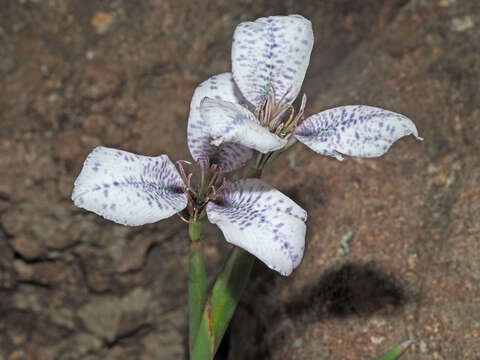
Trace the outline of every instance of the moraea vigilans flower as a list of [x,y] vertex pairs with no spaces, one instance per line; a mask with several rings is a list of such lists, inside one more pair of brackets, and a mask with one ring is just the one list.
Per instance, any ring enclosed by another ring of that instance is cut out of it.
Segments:
[[256,256],[270,267],[284,275],[289,275],[300,262],[304,251],[304,247],[306,212],[285,195],[258,179],[246,179],[222,186],[218,189],[213,188],[201,202],[194,198],[198,193],[191,189],[189,176],[179,173],[167,156],[147,157],[120,150],[97,146],[88,156],[81,172],[75,182],[72,197],[75,205],[93,212],[117,223],[129,226],[136,226],[158,221],[180,212],[189,205],[202,207],[201,211],[205,210],[209,220],[221,228],[228,242],[243,248]]
[[192,98],[188,129],[188,143],[192,156],[196,159],[209,158],[218,165],[220,171],[228,172],[244,165],[253,155],[252,149],[264,154],[270,153],[284,147],[289,139],[295,138],[318,153],[343,160],[342,154],[360,157],[377,157],[383,155],[395,141],[404,136],[412,134],[418,138],[418,132],[413,122],[405,116],[375,107],[360,105],[339,107],[323,111],[308,118],[302,122],[307,97],[303,96],[299,112],[295,114],[292,105],[300,90],[308,66],[313,43],[313,35],[311,22],[299,15],[262,17],[254,22],[245,22],[238,25],[234,34],[232,49],[232,72],[214,76],[198,86]]
[[[382,156],[397,139],[410,134],[418,136],[416,126],[405,116],[381,109],[362,105],[340,107],[323,111],[302,121],[307,97],[303,95],[300,110],[296,114],[292,105],[299,92],[307,69],[313,44],[313,33],[310,21],[298,15],[269,17],[239,24],[235,31],[232,49],[232,72],[214,76],[197,86],[192,98],[188,126],[188,145],[193,158],[201,164],[201,185],[196,190],[191,184],[191,174],[187,176],[180,162],[179,172],[166,155],[148,157],[103,147],[95,148],[87,158],[83,168],[75,183],[72,198],[76,205],[123,225],[135,226],[155,222],[187,209],[191,217],[205,216],[220,227],[227,241],[244,249],[257,257],[268,266],[284,275],[289,275],[301,261],[304,249],[306,212],[285,195],[258,179],[246,179],[218,186],[218,181],[222,175],[243,166],[256,153],[269,155],[288,146],[291,140],[297,139],[315,151],[342,160],[342,154],[364,157]],[[257,169],[262,169],[266,162],[257,162]]]

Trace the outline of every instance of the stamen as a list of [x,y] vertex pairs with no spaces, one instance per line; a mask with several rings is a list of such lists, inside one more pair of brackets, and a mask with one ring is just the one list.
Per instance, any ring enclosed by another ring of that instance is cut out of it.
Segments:
[[273,104],[270,98],[269,99],[266,104],[265,115],[263,119],[263,125],[267,125],[269,119],[272,111],[272,108]]
[[219,175],[220,174],[215,172],[212,177],[207,187],[208,190],[211,186],[213,186],[214,185],[218,178]]
[[288,119],[284,124],[284,128],[288,129],[288,127],[291,123],[294,117],[294,110],[292,106],[291,111],[291,113]]
[[212,194],[212,198],[215,198],[216,196],[216,191],[214,186],[212,184],[211,188],[212,192],[211,196]]
[[267,100],[267,98],[266,96],[263,100],[258,106],[255,110],[254,114],[256,118],[260,120],[259,116],[261,111],[264,107]]
[[182,164],[182,162],[188,163],[187,161],[183,160],[179,160],[175,162],[179,170],[180,174],[180,175],[185,185],[188,187],[188,179]]
[[292,107],[293,110],[293,107],[289,106],[288,107],[284,107],[279,110],[272,118],[270,121],[269,126],[269,127],[272,132],[275,128],[277,120],[285,113],[285,111]]
[[187,198],[187,204],[188,212],[191,213],[193,212],[193,206],[194,202],[189,192],[185,192],[185,194]]
[[303,120],[303,117],[306,104],[307,100],[306,94],[304,94],[303,93],[301,106],[298,113],[293,120],[290,127],[286,130],[289,131],[294,132],[300,121]]
[[283,96],[282,96],[277,105],[280,107],[282,103],[286,97],[291,91],[293,89],[293,85],[289,87]]
[[225,178],[223,178],[223,182],[222,185],[215,191],[220,195],[227,187],[227,183]]
[[193,222],[189,220],[188,220],[179,213],[175,213],[180,217],[181,220],[189,224],[191,224],[195,223],[195,221]]
[[281,131],[284,127],[284,125],[282,122],[278,127],[275,132],[275,135],[279,135]]
[[301,108],[300,106],[300,111],[303,112],[306,106],[307,100],[307,96],[305,92],[302,97]]
[[193,173],[190,173],[187,178],[187,184],[186,184],[188,189],[191,189],[191,179],[193,175]]

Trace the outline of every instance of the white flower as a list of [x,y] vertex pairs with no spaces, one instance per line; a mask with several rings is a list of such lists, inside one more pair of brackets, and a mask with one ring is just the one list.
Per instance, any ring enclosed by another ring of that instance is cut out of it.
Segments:
[[211,161],[217,163],[221,171],[228,172],[244,165],[253,155],[252,149],[262,153],[268,153],[282,148],[292,136],[318,153],[333,156],[342,161],[342,154],[361,157],[375,157],[383,155],[396,140],[410,134],[419,135],[413,122],[405,116],[374,107],[361,105],[339,107],[323,111],[308,118],[300,124],[306,102],[305,95],[299,111],[295,117],[291,105],[298,95],[308,66],[313,43],[313,34],[311,22],[299,15],[262,17],[253,22],[245,22],[238,25],[234,34],[232,49],[232,72],[214,76],[198,86],[192,99],[188,128],[188,143],[193,159],[200,160],[209,157]]
[[[72,197],[75,205],[93,212],[117,223],[130,226],[136,226],[158,221],[186,209],[189,197],[188,190],[182,177],[167,156],[147,157],[120,150],[97,146],[88,156],[81,172],[75,182]],[[289,275],[302,259],[304,248],[306,212],[285,195],[258,179],[248,179],[237,181],[224,187],[223,191],[206,205],[206,212],[209,220],[221,228],[227,241],[248,251],[257,257],[273,269],[284,275]]]
[[255,151],[266,154],[283,148],[292,136],[319,153],[343,159],[342,155],[373,157],[383,155],[395,140],[410,134],[417,136],[417,130],[411,120],[402,115],[369,106],[345,106],[323,111],[308,118],[300,124],[306,102],[305,94],[299,112],[295,115],[291,105],[299,93],[308,65],[313,42],[311,22],[298,15],[268,17],[239,24],[235,31],[232,49],[232,72],[214,76],[198,86],[192,98],[188,127],[188,145],[193,158],[201,163],[203,174],[209,173],[210,178],[203,176],[200,188],[212,193],[199,196],[190,188],[190,177],[179,173],[167,156],[148,157],[103,147],[96,148],[89,154],[75,183],[72,198],[76,205],[123,225],[135,226],[158,221],[181,211],[187,207],[206,212],[209,220],[220,227],[227,241],[246,250],[283,275],[289,275],[302,260],[304,249],[306,212],[285,195],[258,179],[240,180],[222,187],[220,194],[210,189],[208,182],[215,183],[216,176],[243,166],[253,155]]

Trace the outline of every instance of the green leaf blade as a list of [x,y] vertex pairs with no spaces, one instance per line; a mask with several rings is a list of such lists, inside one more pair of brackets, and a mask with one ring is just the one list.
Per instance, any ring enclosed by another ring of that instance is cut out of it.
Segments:
[[396,346],[387,352],[376,359],[377,360],[396,360],[400,358],[414,343],[414,341],[412,340],[407,340],[401,344]]

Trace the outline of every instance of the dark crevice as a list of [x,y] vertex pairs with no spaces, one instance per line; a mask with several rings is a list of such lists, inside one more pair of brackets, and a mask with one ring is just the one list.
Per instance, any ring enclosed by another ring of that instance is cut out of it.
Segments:
[[82,241],[78,240],[75,241],[62,247],[47,247],[47,250],[58,251],[64,252],[73,250],[73,249],[82,244]]
[[147,323],[148,324],[142,324],[133,329],[126,332],[118,335],[111,341],[106,342],[106,348],[110,349],[116,346],[121,346],[126,343],[130,341],[137,341],[139,338],[144,337],[151,332],[154,328],[152,325]]
[[3,224],[0,221],[0,234],[4,236],[4,238],[8,240],[13,238],[14,236],[12,234],[8,233]]
[[43,263],[53,263],[59,261],[57,260],[51,259],[44,257],[32,258],[27,258],[17,251],[12,248],[13,254],[13,258],[16,260],[20,260],[26,264],[31,265],[33,265]]
[[[157,247],[167,244],[176,238],[178,234],[183,228],[183,226],[173,226],[172,231],[163,239],[159,242],[152,242],[148,247],[145,252],[142,263],[140,266],[118,273],[120,275],[129,275],[137,273],[143,271],[147,265],[148,260]],[[144,228],[139,228],[126,235],[127,240],[131,241],[135,241],[135,237],[141,234],[148,234],[154,236],[159,229],[146,227]]]
[[46,283],[41,282],[36,280],[28,279],[21,279],[17,280],[17,282],[18,285],[27,285],[44,288],[45,289],[51,290],[55,287],[53,285]]
[[94,295],[99,295],[114,294],[114,292],[109,288],[106,289],[102,291],[99,291],[91,287],[88,280],[88,275],[87,268],[81,256],[77,254],[73,253],[74,256],[82,277],[85,287],[88,289],[89,293],[96,294]]
[[8,195],[9,194],[3,193],[0,192],[0,201],[5,201],[3,202],[11,203],[12,201]]

